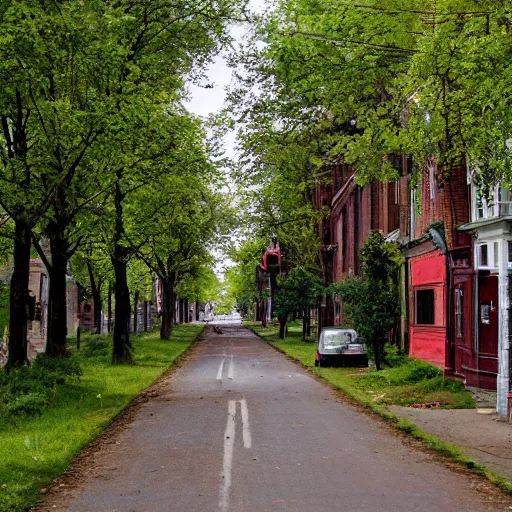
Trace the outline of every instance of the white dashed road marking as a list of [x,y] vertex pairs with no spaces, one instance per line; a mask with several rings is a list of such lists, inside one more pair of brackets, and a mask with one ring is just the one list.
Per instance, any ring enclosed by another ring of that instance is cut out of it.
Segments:
[[[222,512],[227,512],[229,504],[229,493],[232,482],[232,470],[234,451],[236,427],[236,420],[237,400],[229,400],[228,405],[228,414],[227,423],[224,435],[224,446],[223,467],[221,475],[221,480],[219,502],[219,507]],[[252,441],[250,429],[248,408],[246,400],[237,401],[240,403],[242,424],[244,446],[248,449],[252,447]]]
[[235,379],[234,378],[234,369],[233,356],[231,356],[229,368],[228,373],[228,378],[231,380]]
[[216,380],[222,380],[222,376],[224,364],[225,362],[225,358],[223,358],[220,365],[217,375]]

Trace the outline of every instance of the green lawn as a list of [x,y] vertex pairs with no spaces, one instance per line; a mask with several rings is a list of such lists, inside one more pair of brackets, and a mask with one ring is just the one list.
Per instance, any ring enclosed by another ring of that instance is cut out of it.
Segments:
[[157,333],[145,333],[133,337],[136,364],[131,366],[111,366],[107,337],[83,337],[82,350],[78,353],[74,350],[73,357],[79,360],[83,369],[83,375],[80,380],[58,386],[50,406],[39,416],[20,416],[12,418],[0,417],[0,511],[22,511],[36,502],[41,488],[47,486],[51,480],[65,471],[71,461],[82,448],[97,437],[120,411],[142,390],[158,378],[190,345],[203,328],[200,324],[175,327],[171,341],[159,341]]
[[302,364],[348,396],[371,408],[393,404],[408,406],[415,403],[440,402],[446,403],[445,408],[474,408],[475,404],[470,392],[465,390],[463,384],[457,380],[443,378],[440,370],[424,362],[403,356],[390,355],[389,359],[393,367],[379,372],[356,368],[314,368],[316,345],[314,341],[302,342],[301,337],[301,326],[295,322],[289,328],[287,340],[278,340],[278,327],[270,325],[265,329],[255,322],[247,322],[246,325],[271,344]]

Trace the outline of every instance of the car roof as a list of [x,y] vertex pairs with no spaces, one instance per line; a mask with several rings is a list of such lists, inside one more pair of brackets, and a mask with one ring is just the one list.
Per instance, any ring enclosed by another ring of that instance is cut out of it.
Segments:
[[324,327],[321,332],[328,331],[326,330],[343,331],[347,332],[356,333],[357,334],[355,330],[353,329],[334,326],[332,327]]

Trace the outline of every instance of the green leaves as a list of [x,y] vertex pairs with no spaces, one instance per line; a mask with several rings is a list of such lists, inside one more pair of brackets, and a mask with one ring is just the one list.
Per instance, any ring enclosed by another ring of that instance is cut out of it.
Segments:
[[376,360],[377,370],[384,354],[384,347],[389,334],[396,325],[399,314],[398,277],[398,271],[403,263],[403,257],[398,247],[393,243],[386,243],[384,238],[380,233],[374,232],[366,242],[360,252],[362,267],[362,277],[348,277],[345,281],[330,286],[332,293],[342,298],[344,307],[344,320],[353,323],[355,329],[370,347]]

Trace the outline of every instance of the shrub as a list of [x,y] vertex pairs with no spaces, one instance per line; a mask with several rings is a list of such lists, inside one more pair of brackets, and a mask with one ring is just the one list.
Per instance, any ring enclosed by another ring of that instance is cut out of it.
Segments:
[[32,372],[39,373],[50,373],[62,376],[66,380],[78,378],[82,375],[82,370],[78,361],[72,358],[56,357],[52,357],[42,354],[36,358],[31,367]]
[[0,369],[0,394],[6,413],[12,416],[23,414],[40,414],[43,408],[49,404],[51,397],[57,386],[73,379],[77,379],[83,374],[79,362],[72,358],[54,358],[44,355],[39,355],[31,366],[25,366],[7,371]]
[[360,377],[360,383],[366,387],[370,387],[374,386],[381,387],[382,385],[395,386],[406,384],[411,384],[420,382],[438,377],[442,377],[442,371],[438,368],[431,365],[425,362],[411,359],[401,366],[377,372],[373,372]]
[[9,415],[14,416],[25,414],[26,415],[30,415],[41,414],[43,410],[48,404],[49,398],[46,394],[34,392],[16,396],[7,403],[6,410]]
[[92,336],[89,336],[83,346],[83,355],[86,357],[92,357],[109,356],[111,351],[111,342],[107,336],[96,335]]
[[410,383],[415,383],[426,380],[431,379],[435,377],[442,376],[442,370],[434,366],[424,362],[420,361],[414,361],[402,367],[407,370],[404,374],[404,381]]
[[455,392],[465,391],[464,383],[453,379],[448,379],[441,376],[437,376],[419,383],[419,386],[424,390],[430,392],[440,391]]

